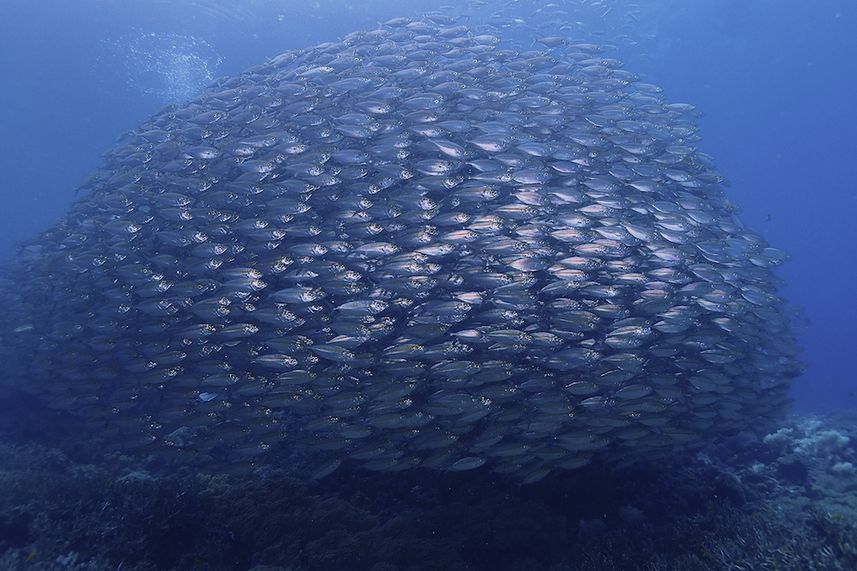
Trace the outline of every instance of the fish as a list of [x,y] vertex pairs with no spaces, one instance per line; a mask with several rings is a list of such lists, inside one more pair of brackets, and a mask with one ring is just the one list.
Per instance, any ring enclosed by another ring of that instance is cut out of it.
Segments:
[[373,470],[493,470],[531,484],[555,470],[652,460],[773,418],[785,411],[791,381],[802,373],[790,311],[775,271],[788,257],[742,223],[724,194],[723,179],[697,150],[694,106],[674,103],[586,41],[541,33],[526,50],[513,50],[502,26],[476,29],[431,17],[396,19],[336,41],[285,53],[236,75],[219,79],[194,100],[162,110],[123,137],[62,219],[24,244],[0,281],[6,315],[0,328],[0,354],[19,390],[108,430],[117,449],[163,455],[210,469],[257,466],[300,449],[309,478],[323,478],[345,463]]

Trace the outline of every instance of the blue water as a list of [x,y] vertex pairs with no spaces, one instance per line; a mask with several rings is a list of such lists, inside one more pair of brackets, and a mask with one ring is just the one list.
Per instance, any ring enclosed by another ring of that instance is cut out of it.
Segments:
[[[700,149],[714,156],[722,174],[731,181],[730,198],[741,207],[745,221],[793,258],[780,272],[786,283],[784,294],[801,313],[800,337],[808,370],[794,388],[796,407],[803,410],[855,409],[857,388],[854,359],[857,354],[857,303],[853,292],[857,277],[857,75],[857,3],[847,0],[654,0],[641,3],[580,0],[567,17],[605,43],[617,45],[615,53],[630,69],[666,89],[670,100],[692,103],[702,110]],[[66,211],[77,187],[96,166],[117,137],[166,104],[188,100],[211,79],[238,72],[282,51],[332,40],[354,30],[370,28],[388,18],[441,8],[446,2],[406,0],[357,2],[264,0],[226,1],[90,0],[5,0],[0,7],[0,164],[2,175],[0,219],[0,259],[11,258],[16,243],[34,235]],[[486,16],[498,10],[529,20],[537,3],[488,1],[448,10]]]

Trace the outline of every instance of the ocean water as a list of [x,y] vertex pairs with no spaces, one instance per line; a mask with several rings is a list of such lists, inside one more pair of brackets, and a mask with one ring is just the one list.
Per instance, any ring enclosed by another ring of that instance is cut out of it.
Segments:
[[[792,309],[805,372],[795,380],[791,391],[793,416],[759,444],[729,443],[739,454],[709,451],[708,462],[687,466],[686,478],[674,474],[676,487],[695,480],[703,490],[691,500],[659,497],[658,473],[643,472],[635,487],[623,477],[604,471],[563,480],[553,475],[542,488],[522,488],[469,474],[378,479],[395,494],[412,499],[397,516],[394,502],[359,470],[312,486],[271,475],[287,499],[266,497],[263,485],[217,489],[210,481],[202,492],[183,480],[163,484],[149,473],[127,464],[97,475],[129,487],[107,489],[105,498],[81,484],[65,490],[61,482],[48,482],[38,489],[57,496],[78,494],[88,502],[104,501],[105,521],[118,520],[121,506],[146,523],[144,509],[135,512],[130,493],[193,498],[148,506],[160,518],[166,512],[181,524],[169,526],[166,540],[142,522],[104,541],[127,541],[135,530],[161,558],[147,559],[147,568],[282,569],[295,559],[270,556],[277,549],[274,533],[252,536],[252,528],[304,525],[290,508],[309,497],[303,507],[319,521],[283,549],[306,550],[305,569],[577,569],[568,558],[583,552],[580,569],[632,569],[644,559],[652,568],[693,568],[713,546],[709,537],[682,535],[651,515],[661,504],[690,520],[713,496],[741,495],[716,521],[751,533],[763,523],[742,519],[729,510],[764,500],[770,510],[790,487],[837,492],[834,501],[807,492],[808,503],[830,517],[814,528],[828,530],[802,539],[820,554],[828,547],[836,553],[814,568],[853,569],[854,545],[836,540],[839,522],[857,513],[855,430],[848,424],[823,424],[857,411],[857,5],[846,0],[575,0],[554,2],[394,0],[294,2],[289,0],[5,0],[0,7],[0,261],[14,260],[17,245],[35,236],[68,211],[77,188],[116,144],[117,138],[168,105],[183,105],[221,76],[231,76],[286,51],[336,40],[353,31],[372,29],[392,17],[419,17],[427,11],[459,16],[466,25],[490,24],[523,44],[545,31],[560,30],[575,40],[608,46],[605,54],[664,90],[668,101],[690,103],[703,113],[698,120],[702,140],[694,145],[711,156],[729,184],[727,196],[740,210],[742,221],[790,257],[776,272],[784,280],[781,292]],[[0,561],[12,568],[102,568],[119,563],[85,544],[92,536],[68,533],[81,543],[48,552],[33,532],[37,525],[0,517]],[[68,470],[86,483],[80,465],[90,466],[90,457],[59,460],[45,451],[0,450],[11,480],[40,470]],[[65,427],[66,419],[41,411],[14,437],[38,441],[40,431],[51,435],[48,446],[69,447],[69,435],[51,432],[53,423]],[[606,557],[616,537],[609,534],[644,521],[653,537],[634,537],[637,560]],[[348,543],[340,535],[350,532],[369,542],[398,532],[408,547],[385,545],[374,563],[371,549],[355,549],[360,561],[348,561]],[[260,502],[279,501],[282,519],[240,519],[243,494]],[[218,553],[202,537],[254,536],[255,545],[237,544],[231,553]],[[574,544],[565,555],[556,555],[568,537],[549,534],[565,524],[559,508],[574,515]],[[723,543],[734,559],[708,559],[713,570],[741,560],[739,543]],[[456,540],[437,530],[454,529],[467,549],[455,552],[462,560],[438,557],[437,550],[456,550]],[[610,501],[579,500],[575,486],[591,486],[593,495],[614,496]],[[193,517],[222,517],[223,526],[194,527]],[[31,402],[2,402],[11,419],[18,410],[38,406]],[[24,499],[0,492],[0,499],[24,513]],[[689,552],[677,555],[663,545],[686,540]],[[469,505],[470,537],[456,522]],[[746,489],[724,482],[724,473],[745,479]],[[485,517],[506,522],[506,533],[485,525]],[[485,488],[512,499],[486,500]],[[213,511],[205,501],[218,496],[224,503]],[[771,547],[760,541],[751,548],[757,555]],[[73,520],[75,507],[56,500]],[[29,498],[41,516],[51,510]],[[433,543],[425,537],[439,532],[445,540]],[[775,490],[765,486],[772,477],[781,481]],[[781,540],[799,552],[799,540]],[[96,511],[78,506],[82,519]],[[345,528],[324,518],[345,518]],[[597,556],[580,547],[597,544]],[[767,530],[771,539],[783,530]]]

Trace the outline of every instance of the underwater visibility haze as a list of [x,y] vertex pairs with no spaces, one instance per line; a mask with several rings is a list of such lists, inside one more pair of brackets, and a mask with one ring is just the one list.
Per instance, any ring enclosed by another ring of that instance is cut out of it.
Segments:
[[453,6],[438,2],[140,2],[9,2],[3,9],[0,69],[15,88],[0,91],[4,184],[0,274],[2,379],[0,565],[12,569],[746,569],[849,569],[857,565],[857,465],[852,284],[857,277],[853,141],[857,9],[841,1],[472,1]]

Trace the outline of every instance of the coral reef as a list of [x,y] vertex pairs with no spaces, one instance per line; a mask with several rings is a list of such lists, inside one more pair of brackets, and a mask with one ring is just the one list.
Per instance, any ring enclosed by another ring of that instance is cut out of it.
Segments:
[[792,417],[768,435],[747,435],[697,451],[696,455],[670,463],[621,469],[592,466],[581,471],[556,474],[528,487],[483,471],[453,474],[416,471],[392,474],[345,469],[319,481],[303,481],[274,466],[257,472],[252,478],[201,473],[154,463],[144,464],[114,453],[102,458],[79,447],[65,449],[61,438],[50,443],[21,437],[34,432],[25,420],[0,426],[0,568],[14,570],[208,570],[303,571],[337,569],[377,571],[481,570],[649,570],[744,569],[845,570],[857,568],[857,504],[854,467],[857,462],[857,422],[843,419]]

